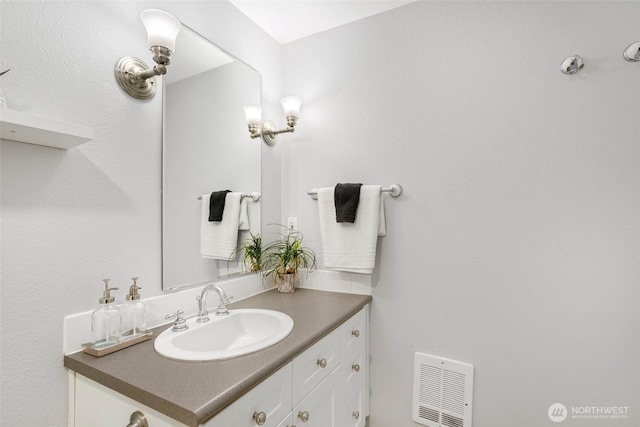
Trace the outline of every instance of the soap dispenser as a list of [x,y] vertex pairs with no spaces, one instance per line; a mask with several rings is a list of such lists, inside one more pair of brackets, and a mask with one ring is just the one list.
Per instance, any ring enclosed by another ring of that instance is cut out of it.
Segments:
[[103,297],[99,299],[99,307],[92,314],[91,318],[92,340],[92,347],[96,349],[102,349],[119,343],[120,334],[121,316],[120,309],[114,304],[115,298],[109,293],[120,288],[109,288],[109,279],[103,279],[105,288],[103,293]]
[[126,297],[126,301],[121,308],[122,320],[122,328],[121,330],[122,340],[127,340],[146,333],[145,313],[146,309],[144,303],[140,299],[139,289],[142,289],[137,284],[138,277],[132,277],[133,283],[130,287],[128,295]]

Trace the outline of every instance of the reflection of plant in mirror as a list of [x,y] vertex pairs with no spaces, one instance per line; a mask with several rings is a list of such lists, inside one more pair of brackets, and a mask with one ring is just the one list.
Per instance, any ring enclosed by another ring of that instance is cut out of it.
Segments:
[[243,268],[244,271],[256,272],[261,270],[262,240],[259,233],[255,235],[250,232],[250,238],[247,239],[237,247],[233,251],[228,260],[227,265],[237,257],[239,253],[241,256]]
[[288,229],[285,225],[279,225],[287,232],[280,232],[280,239],[271,242],[264,247],[262,251],[262,263],[263,275],[266,277],[274,273],[281,275],[286,274],[296,273],[298,268],[304,268],[308,271],[313,271],[316,267],[316,259],[314,251],[302,245],[303,237],[302,233]]

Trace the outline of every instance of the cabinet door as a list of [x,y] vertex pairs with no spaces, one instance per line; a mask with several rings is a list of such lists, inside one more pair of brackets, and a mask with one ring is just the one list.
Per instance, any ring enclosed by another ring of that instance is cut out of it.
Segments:
[[139,411],[144,414],[150,426],[157,427],[186,427],[181,423],[175,420],[93,381],[79,374],[75,374],[75,427],[121,427],[128,426],[132,412]]
[[293,423],[293,415],[291,411],[282,421],[277,427],[296,427]]
[[341,411],[340,392],[340,370],[336,370],[326,378],[304,399],[294,408],[293,414],[295,426],[300,427],[341,427],[340,421],[338,417]]
[[341,340],[341,348],[342,354],[341,356],[365,353],[367,345],[368,336],[367,313],[367,306],[348,320],[339,328],[339,332]]
[[342,372],[343,383],[348,387],[353,383],[357,383],[363,387],[366,386],[366,380],[368,376],[368,368],[365,352],[359,354],[351,355],[344,359],[342,361],[340,369]]
[[343,391],[342,404],[339,417],[341,422],[341,427],[364,427],[367,414],[367,397],[365,394],[367,391],[362,380],[352,382],[352,383],[344,387]]
[[[263,427],[277,427],[283,419],[290,413],[292,406],[292,367],[289,363],[226,408],[202,426],[207,427],[254,427],[259,425]],[[260,425],[257,418],[264,417],[264,422]]]
[[368,351],[368,305],[340,327],[341,345],[341,365],[340,369],[342,373],[344,410],[341,417],[343,427],[359,427],[364,426],[365,420],[369,413],[369,397],[368,392],[369,386]]
[[312,346],[293,360],[293,401],[295,405],[310,392],[339,365],[340,361],[339,348],[339,338],[338,331],[336,330]]

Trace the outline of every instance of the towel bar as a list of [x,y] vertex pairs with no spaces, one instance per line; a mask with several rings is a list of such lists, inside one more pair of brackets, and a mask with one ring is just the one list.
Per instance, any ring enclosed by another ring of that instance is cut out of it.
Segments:
[[[259,201],[261,197],[261,193],[259,192],[255,192],[251,193],[245,193],[241,194],[241,199],[246,198],[251,198],[253,202],[257,202]],[[202,196],[198,196],[197,198],[198,200],[202,200]]]
[[[401,195],[403,191],[402,187],[398,184],[393,184],[388,187],[382,187],[381,190],[382,193],[389,193],[392,197],[396,198],[400,196]],[[307,193],[312,199],[317,200],[317,192],[318,190],[319,189],[315,188],[310,190]]]

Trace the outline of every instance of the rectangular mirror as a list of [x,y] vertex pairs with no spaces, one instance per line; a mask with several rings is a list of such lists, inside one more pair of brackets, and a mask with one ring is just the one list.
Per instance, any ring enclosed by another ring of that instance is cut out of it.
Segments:
[[[231,274],[241,274],[243,270],[241,263],[203,257],[200,252],[203,201],[198,199],[215,191],[229,190],[248,194],[260,192],[260,139],[252,140],[248,134],[243,105],[261,105],[261,76],[259,72],[225,52],[188,27],[184,26],[177,39],[172,62],[164,79],[164,102],[162,224],[162,275],[164,291],[206,283]],[[244,199],[249,225],[248,229],[238,232],[238,244],[260,232],[260,200]]]

